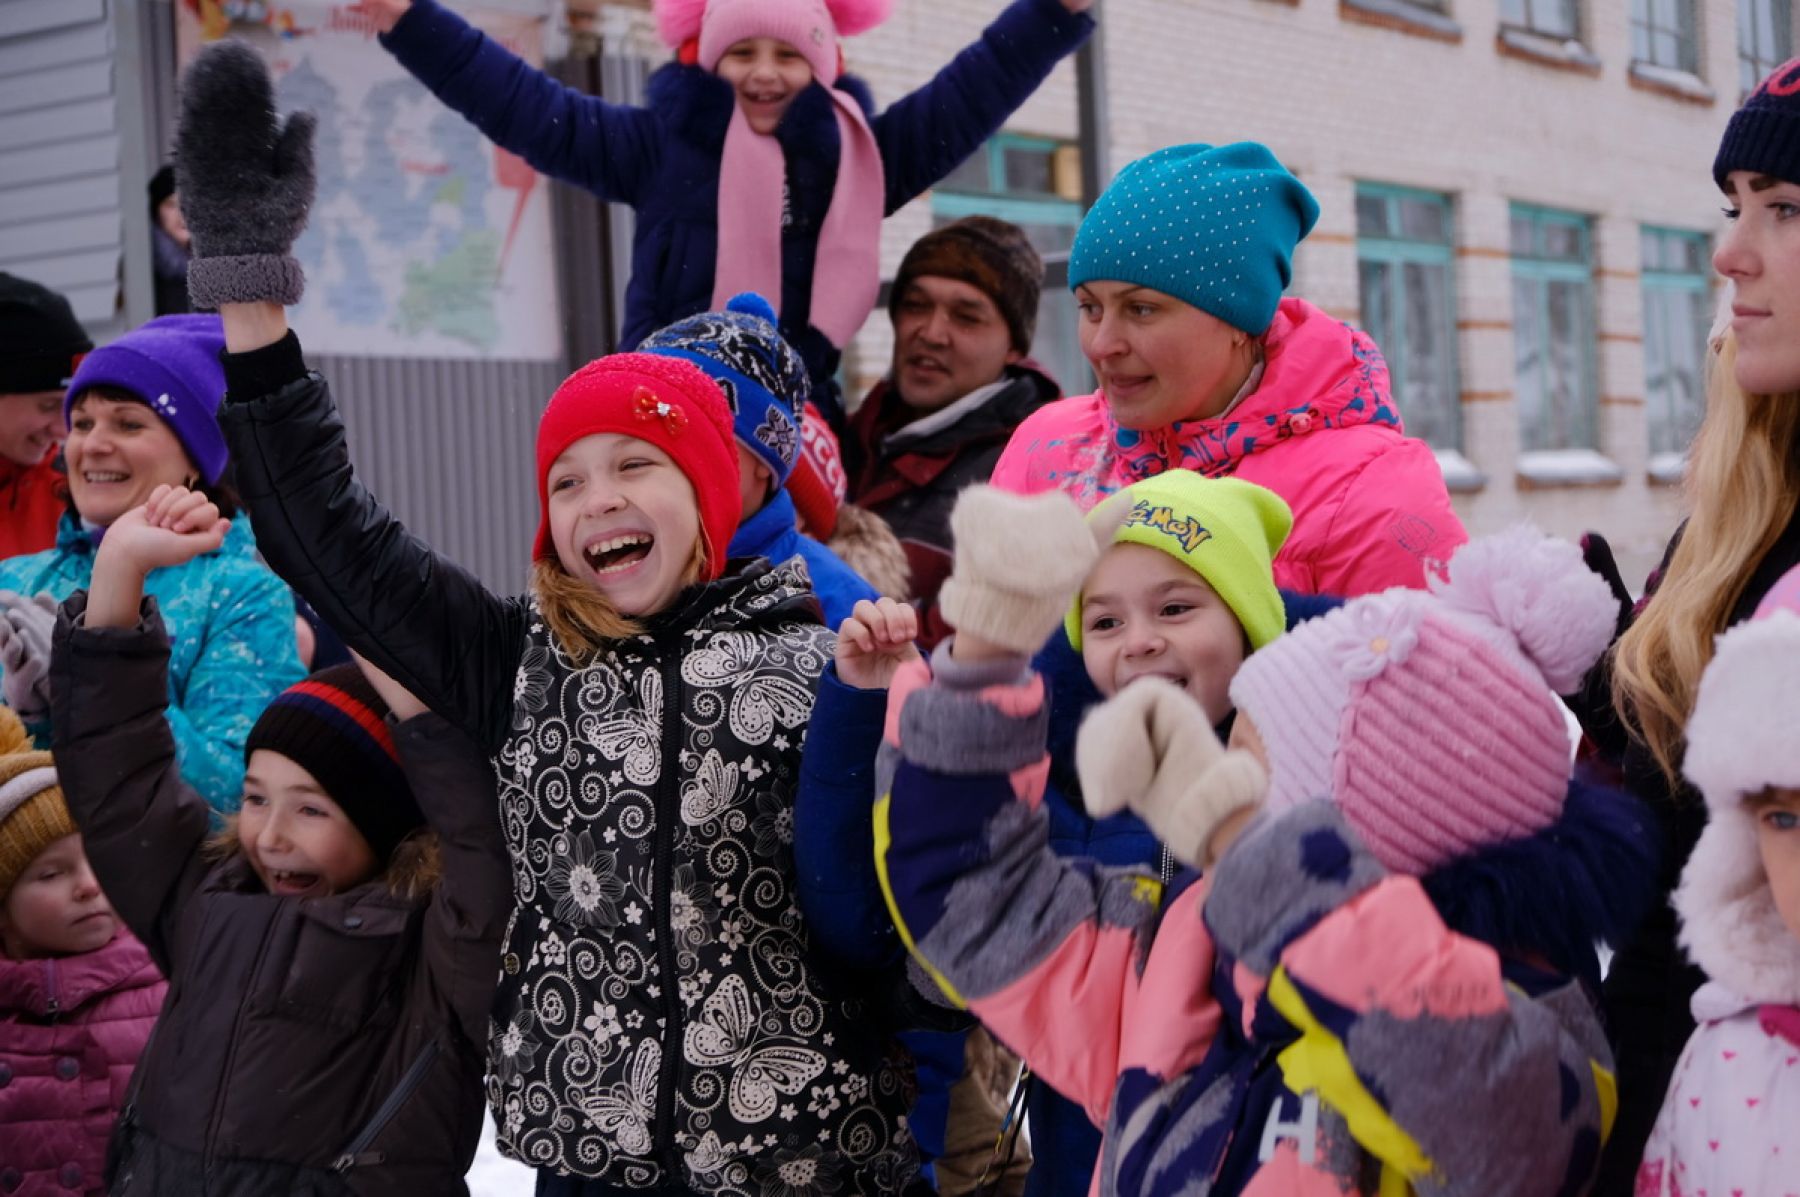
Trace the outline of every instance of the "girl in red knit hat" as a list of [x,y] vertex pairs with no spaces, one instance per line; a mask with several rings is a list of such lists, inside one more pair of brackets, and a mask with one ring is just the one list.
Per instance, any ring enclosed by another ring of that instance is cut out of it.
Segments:
[[944,178],[991,137],[1091,30],[1090,0],[1016,0],[933,80],[878,114],[863,83],[845,74],[841,40],[881,25],[893,0],[653,0],[658,30],[677,58],[650,77],[645,108],[612,103],[570,88],[529,66],[436,0],[362,0],[351,7],[372,20],[385,47],[441,100],[540,171],[632,207],[637,218],[622,343],[631,348],[652,331],[699,312],[722,310],[731,296],[749,290],[769,297],[778,311],[780,332],[805,358],[816,396],[833,421],[843,418],[835,377],[842,348],[862,325],[878,298],[881,219]]
[[251,50],[225,42],[205,50],[186,77],[178,156],[197,258],[189,283],[220,306],[227,332],[227,435],[244,459],[238,477],[268,559],[353,646],[486,748],[497,781],[501,827],[511,855],[514,905],[501,950],[488,1056],[488,1093],[502,1151],[539,1169],[539,1193],[690,1192],[758,1194],[906,1192],[918,1183],[901,1070],[886,1056],[894,1012],[869,1008],[891,989],[831,974],[811,946],[794,895],[792,802],[814,689],[834,646],[799,565],[725,559],[742,505],[731,411],[720,388],[691,361],[647,354],[612,354],[575,371],[551,397],[538,429],[536,459],[540,512],[528,594],[503,598],[412,536],[361,486],[347,458],[341,423],[323,379],[309,372],[280,305],[300,284],[287,248],[310,199],[308,120],[276,121],[266,69]]

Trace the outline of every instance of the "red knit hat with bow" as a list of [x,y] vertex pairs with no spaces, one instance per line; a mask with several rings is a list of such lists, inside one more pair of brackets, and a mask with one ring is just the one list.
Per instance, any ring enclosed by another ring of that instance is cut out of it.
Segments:
[[706,553],[706,581],[719,577],[741,516],[738,459],[730,407],[720,389],[701,369],[686,360],[639,353],[621,353],[599,358],[574,372],[554,393],[539,423],[536,451],[540,522],[534,549],[535,559],[556,559],[548,517],[547,477],[553,462],[572,444],[589,435],[614,433],[642,440],[666,452],[694,488]]

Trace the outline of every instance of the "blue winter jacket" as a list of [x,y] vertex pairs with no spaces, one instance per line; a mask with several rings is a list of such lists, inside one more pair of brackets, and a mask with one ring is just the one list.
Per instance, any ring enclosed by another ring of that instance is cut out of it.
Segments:
[[825,545],[798,531],[796,508],[784,487],[761,509],[742,521],[728,548],[728,557],[764,557],[777,566],[797,556],[804,562],[815,594],[821,605],[826,626],[835,631],[860,600],[875,600],[879,593]]
[[[712,307],[720,158],[735,99],[731,85],[701,68],[670,62],[649,79],[647,108],[616,105],[565,86],[526,64],[434,0],[417,0],[382,42],[406,69],[497,144],[521,156],[540,172],[589,189],[605,200],[631,205],[637,218],[621,345],[628,350],[655,329]],[[887,213],[892,213],[951,172],[984,143],[1041,84],[1058,61],[1083,43],[1093,27],[1091,17],[1069,13],[1059,0],[1017,0],[931,81],[875,116],[866,87],[848,76],[838,82],[866,111],[884,163]],[[834,105],[816,82],[794,102],[775,132],[787,161],[789,209],[782,250],[781,333],[805,357],[819,397],[835,406],[838,351],[810,322],[811,284],[819,230],[829,206],[840,152]]]
[[[878,967],[905,955],[875,872],[873,853],[874,771],[886,716],[887,691],[854,689],[841,681],[833,665],[823,674],[810,723],[795,814],[795,857],[800,905],[815,944],[857,967]],[[1042,800],[1049,819],[1050,846],[1061,857],[1087,857],[1109,867],[1161,867],[1166,877],[1178,872],[1149,828],[1129,810],[1097,821],[1082,806],[1074,768],[1075,735],[1084,716],[1101,697],[1064,633],[1058,630],[1033,661],[1050,694],[1048,745],[1052,768]],[[1026,1197],[1086,1197],[1102,1137],[1079,1105],[1036,1082],[1026,1102],[1034,1162],[1026,1183]],[[1341,599],[1282,592],[1289,628],[1341,605]]]
[[[304,676],[296,645],[294,597],[285,584],[258,559],[248,516],[235,519],[220,548],[184,564],[149,573],[144,592],[156,598],[171,642],[168,719],[182,776],[220,814],[236,810],[241,800],[245,743],[256,720],[275,696]],[[96,545],[72,516],[65,516],[53,549],[0,561],[0,587],[28,595],[47,592],[59,602],[90,584]],[[48,744],[48,727],[33,727],[41,743]]]

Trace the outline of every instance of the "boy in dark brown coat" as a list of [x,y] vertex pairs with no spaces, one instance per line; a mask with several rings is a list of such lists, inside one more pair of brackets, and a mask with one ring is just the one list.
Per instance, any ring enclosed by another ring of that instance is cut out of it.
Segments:
[[205,496],[166,486],[110,527],[96,558],[92,587],[65,602],[53,641],[54,753],[68,804],[81,828],[93,867],[116,908],[172,982],[167,1003],[112,1144],[112,1194],[459,1194],[479,1138],[488,1014],[511,889],[485,754],[383,677],[340,665],[288,689],[267,709],[250,735],[243,808],[216,834],[205,802],[182,781],[166,716],[168,644],[154,601],[142,598],[143,574],[214,547],[226,526]]

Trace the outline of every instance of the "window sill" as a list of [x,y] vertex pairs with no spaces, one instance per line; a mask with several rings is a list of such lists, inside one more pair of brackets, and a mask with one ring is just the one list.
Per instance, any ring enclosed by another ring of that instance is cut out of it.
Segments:
[[1517,458],[1516,470],[1519,489],[1526,490],[1555,488],[1612,487],[1622,484],[1624,474],[1618,465],[1596,451],[1585,449],[1567,449],[1524,453]]
[[1455,449],[1437,448],[1433,452],[1443,474],[1446,487],[1451,493],[1462,494],[1477,493],[1485,489],[1487,478],[1476,466]]
[[1425,5],[1402,0],[1339,0],[1340,19],[1349,22],[1390,29],[1408,35],[1454,44],[1463,41],[1463,30],[1460,24],[1443,13]]
[[1699,77],[1689,72],[1634,60],[1629,67],[1629,82],[1633,88],[1692,104],[1711,107],[1717,100],[1716,92]]
[[1573,39],[1562,40],[1521,28],[1503,27],[1496,34],[1497,50],[1503,55],[1524,59],[1546,66],[1597,77],[1601,70],[1601,61],[1581,43]]
[[1659,453],[1651,456],[1647,469],[1647,477],[1652,484],[1668,486],[1678,486],[1684,481],[1687,464],[1687,455],[1682,453]]

